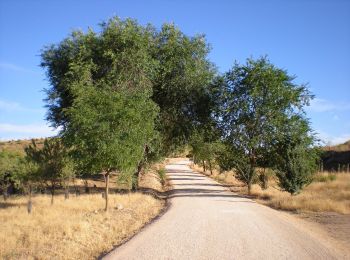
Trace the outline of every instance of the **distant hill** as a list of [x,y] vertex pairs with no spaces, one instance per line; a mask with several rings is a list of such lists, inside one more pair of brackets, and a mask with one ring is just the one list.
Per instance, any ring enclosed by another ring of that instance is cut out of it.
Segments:
[[341,171],[346,171],[348,168],[348,164],[350,164],[350,140],[346,142],[345,143],[334,146],[327,146],[323,148],[324,152],[323,156],[322,154],[323,166],[324,170],[331,171],[338,171],[339,167]]
[[[12,140],[10,141],[1,141],[0,144],[0,151],[10,151],[17,152],[22,154],[26,153],[24,151],[25,147],[29,145],[33,141],[29,140]],[[43,138],[39,138],[41,139],[34,139],[39,147],[42,145],[43,145],[45,139]]]
[[350,151],[350,140],[346,142],[345,143],[333,146],[328,146],[324,147],[324,150],[327,151],[327,150],[332,151]]
[[[350,140],[345,143],[333,146],[327,146],[323,147],[324,152],[322,156],[323,164],[323,169],[326,171],[337,171],[339,166],[343,172],[347,170],[347,164],[350,164]],[[31,142],[31,140],[12,140],[10,141],[4,141],[0,142],[0,151],[4,150],[17,152],[24,155],[24,150],[26,146],[28,146]],[[39,147],[44,143],[45,138],[35,139],[35,140]]]

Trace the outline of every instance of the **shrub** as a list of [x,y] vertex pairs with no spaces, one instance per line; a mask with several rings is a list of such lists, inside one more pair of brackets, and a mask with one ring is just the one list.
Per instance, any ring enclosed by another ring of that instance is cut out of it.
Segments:
[[322,174],[318,174],[320,175],[316,175],[314,178],[314,181],[317,182],[327,182],[336,180],[336,175],[334,174],[328,174],[326,175]]

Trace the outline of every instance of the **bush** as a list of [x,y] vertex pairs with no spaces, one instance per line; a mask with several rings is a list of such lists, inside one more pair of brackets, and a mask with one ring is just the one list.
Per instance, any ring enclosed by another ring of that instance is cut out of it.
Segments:
[[314,181],[317,182],[327,182],[336,180],[336,175],[334,174],[328,174],[326,175],[322,174],[318,174],[320,175],[316,175],[314,178]]

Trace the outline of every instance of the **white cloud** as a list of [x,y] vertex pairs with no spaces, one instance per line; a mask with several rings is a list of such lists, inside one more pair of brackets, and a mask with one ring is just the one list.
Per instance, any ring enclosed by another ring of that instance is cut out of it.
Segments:
[[57,134],[59,130],[58,129],[54,129],[45,124],[33,124],[21,125],[5,123],[0,123],[0,138],[3,140],[22,139],[26,139],[53,136]]
[[11,63],[1,62],[0,63],[0,69],[9,70],[19,72],[36,73],[38,72],[28,69],[22,67]]
[[45,110],[41,109],[35,109],[23,107],[22,105],[16,102],[1,100],[0,101],[0,110],[8,112],[26,112],[24,111],[31,112],[42,112]]
[[310,102],[310,107],[309,105],[308,110],[315,112],[319,112],[336,111],[343,111],[350,110],[350,103],[343,102],[339,102],[335,103],[324,99],[316,98]]
[[316,131],[317,133],[317,137],[323,141],[325,145],[329,144],[332,145],[336,145],[341,144],[345,142],[350,140],[350,133],[344,134],[337,136],[333,136],[325,132],[321,131]]

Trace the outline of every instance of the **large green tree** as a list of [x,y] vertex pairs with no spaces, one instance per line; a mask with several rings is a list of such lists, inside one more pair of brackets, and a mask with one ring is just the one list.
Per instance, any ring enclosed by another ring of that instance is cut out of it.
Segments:
[[215,68],[209,61],[207,56],[210,49],[203,35],[199,35],[192,37],[187,36],[172,24],[164,24],[159,32],[154,33],[154,44],[151,50],[152,55],[157,63],[156,72],[152,80],[153,86],[153,94],[152,99],[158,104],[160,111],[157,127],[161,134],[164,152],[170,152],[178,147],[188,143],[194,130],[200,128],[210,120],[210,97],[209,86],[215,72]]
[[152,90],[152,80],[155,72],[156,62],[151,56],[150,49],[154,39],[154,29],[150,27],[142,27],[132,19],[123,20],[113,18],[101,25],[101,32],[97,33],[90,30],[86,33],[75,32],[69,37],[57,45],[50,46],[43,51],[42,56],[43,61],[42,66],[46,68],[52,87],[48,90],[47,102],[49,110],[48,118],[54,126],[62,127],[61,134],[66,144],[72,148],[79,168],[88,173],[103,173],[106,183],[105,197],[106,201],[105,209],[108,210],[109,177],[112,171],[136,173],[133,179],[137,182],[138,174],[149,149],[154,142],[154,123],[158,109],[155,103],[151,100]]
[[[289,75],[285,70],[278,68],[271,64],[267,58],[264,57],[257,60],[248,59],[246,64],[241,65],[237,63],[234,66],[229,72],[225,74],[223,80],[218,80],[219,85],[215,88],[219,90],[220,104],[217,116],[218,123],[222,131],[223,138],[233,151],[231,159],[238,178],[248,185],[248,192],[250,193],[252,185],[256,178],[256,169],[259,165],[259,161],[263,161],[261,157],[271,156],[277,143],[283,135],[287,125],[294,123],[295,118],[306,121],[303,108],[309,101],[312,96],[305,85],[298,85],[293,82],[295,78]],[[309,127],[306,132],[310,131]]]

